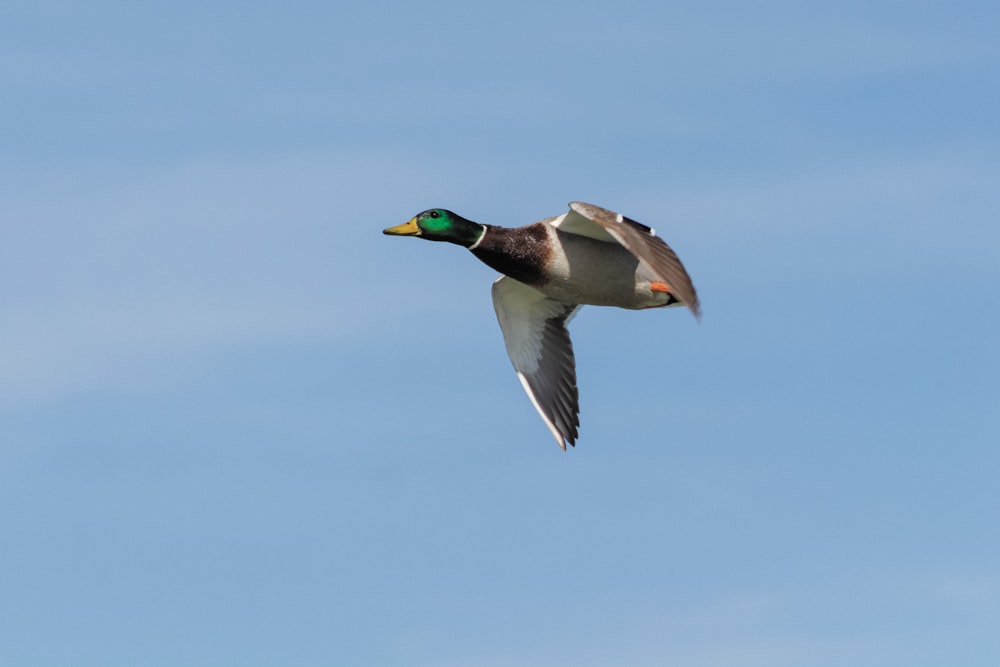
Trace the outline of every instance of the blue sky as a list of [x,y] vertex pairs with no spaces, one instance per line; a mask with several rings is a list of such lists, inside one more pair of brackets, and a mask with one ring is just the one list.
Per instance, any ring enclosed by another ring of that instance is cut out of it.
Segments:
[[[122,3],[8,2],[0,22],[3,139],[0,149],[0,663],[14,665],[685,665],[699,667],[996,665],[1000,606],[998,314],[1000,226],[1000,60],[996,3],[581,3],[373,3]],[[655,227],[685,261],[703,300],[703,323],[684,313],[584,309],[572,324],[581,393],[581,437],[575,451],[558,450],[509,367],[488,294],[493,272],[456,247],[381,236],[381,230],[435,205],[479,221],[514,226],[561,213],[574,198],[609,207]]]

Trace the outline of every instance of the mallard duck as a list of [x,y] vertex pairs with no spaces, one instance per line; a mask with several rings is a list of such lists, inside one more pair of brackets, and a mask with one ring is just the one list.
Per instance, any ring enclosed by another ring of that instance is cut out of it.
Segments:
[[700,307],[694,285],[676,254],[650,227],[598,206],[571,201],[568,212],[523,227],[507,228],[474,222],[445,209],[428,209],[403,224],[383,230],[386,235],[414,236],[433,241],[443,241],[466,247],[481,261],[503,274],[492,285],[492,299],[509,357],[527,395],[563,451],[578,438],[579,410],[574,354],[566,325],[583,305],[614,306],[631,310],[685,305],[700,320]]

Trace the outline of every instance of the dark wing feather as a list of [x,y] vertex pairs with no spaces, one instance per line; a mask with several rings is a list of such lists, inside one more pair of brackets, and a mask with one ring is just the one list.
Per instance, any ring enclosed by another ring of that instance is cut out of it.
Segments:
[[688,306],[696,318],[700,318],[701,311],[696,290],[686,270],[677,255],[663,240],[658,237],[653,229],[634,220],[600,207],[582,202],[570,202],[570,211],[559,226],[561,230],[599,238],[599,231],[588,228],[583,220],[573,219],[578,216],[598,225],[616,241],[634,255],[654,274],[670,286],[675,296]]

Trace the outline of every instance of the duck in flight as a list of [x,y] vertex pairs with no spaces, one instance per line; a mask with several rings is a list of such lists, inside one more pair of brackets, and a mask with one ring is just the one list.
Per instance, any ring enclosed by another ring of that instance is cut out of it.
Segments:
[[466,247],[481,261],[503,274],[492,285],[492,299],[509,357],[527,395],[563,451],[578,438],[579,406],[574,354],[566,325],[583,305],[614,306],[631,310],[684,305],[700,320],[700,307],[695,287],[676,253],[649,227],[599,206],[572,201],[568,212],[523,227],[507,228],[473,222],[445,209],[428,209],[403,224],[383,230],[386,235],[414,236],[433,241],[443,241]]

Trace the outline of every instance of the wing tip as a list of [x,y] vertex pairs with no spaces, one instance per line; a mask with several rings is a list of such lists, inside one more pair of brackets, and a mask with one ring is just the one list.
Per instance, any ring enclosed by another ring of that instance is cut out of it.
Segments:
[[688,304],[688,307],[698,324],[701,324],[702,320],[702,313],[700,305],[697,301],[692,304]]
[[517,371],[516,374],[524,390],[533,405],[559,446],[563,451],[567,451],[566,443],[569,442],[570,446],[575,446],[575,437],[571,434],[563,434],[556,426],[552,419],[547,416],[538,402],[530,385],[527,378],[523,372]]

